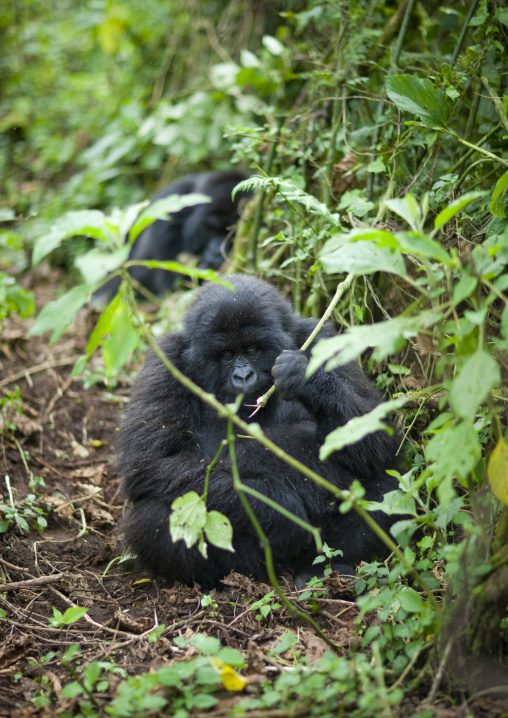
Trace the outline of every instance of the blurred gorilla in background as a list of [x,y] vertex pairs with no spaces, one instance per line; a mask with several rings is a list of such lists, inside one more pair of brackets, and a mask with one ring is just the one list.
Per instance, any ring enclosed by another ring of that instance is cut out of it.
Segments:
[[[354,362],[327,372],[321,368],[307,380],[305,375],[309,353],[298,351],[317,323],[315,319],[302,319],[273,287],[262,281],[242,275],[230,275],[235,291],[211,282],[199,290],[196,301],[186,315],[183,331],[164,336],[159,344],[170,360],[196,383],[223,403],[233,402],[238,394],[245,395],[238,415],[247,420],[257,399],[275,382],[276,392],[255,417],[270,440],[343,490],[349,488],[355,478],[362,482],[366,499],[379,501],[398,484],[385,470],[397,467],[397,437],[381,430],[321,461],[318,454],[327,434],[350,419],[371,411],[382,398]],[[119,466],[124,492],[132,503],[125,524],[126,543],[136,554],[140,565],[152,573],[191,584],[196,580],[204,588],[215,586],[232,570],[265,580],[264,555],[255,532],[239,500],[233,485],[231,462],[226,448],[210,472],[206,509],[220,511],[232,521],[234,554],[209,545],[206,561],[194,546],[189,551],[182,541],[173,543],[168,529],[172,501],[191,490],[203,495],[206,470],[226,435],[227,421],[174,379],[156,356],[150,353],[137,380],[119,435]],[[383,544],[354,511],[339,513],[340,501],[241,432],[236,439],[237,462],[241,480],[308,523],[320,527],[323,541],[344,554],[336,569],[352,574],[351,566],[383,552]],[[308,532],[261,501],[247,497],[269,540],[278,570],[289,569],[297,576],[314,575],[315,543]],[[392,521],[383,513],[374,513],[375,519],[387,529]],[[331,337],[335,331],[327,324],[318,337]]]
[[[238,192],[233,201],[232,192],[235,186],[250,175],[235,169],[188,175],[164,188],[154,195],[151,202],[173,195],[184,195],[192,193],[204,194],[211,198],[210,202],[185,208],[175,213],[167,220],[157,220],[147,227],[134,241],[129,256],[130,260],[153,260],[166,261],[175,260],[182,251],[200,257],[199,266],[204,268],[219,269],[231,246],[234,226],[239,218],[239,205],[242,199],[250,196],[251,192]],[[170,290],[177,275],[162,269],[149,269],[145,267],[132,267],[128,271],[137,281],[155,295],[161,295]],[[115,277],[98,290],[95,297],[100,301],[108,301],[117,291],[121,281],[119,277]]]

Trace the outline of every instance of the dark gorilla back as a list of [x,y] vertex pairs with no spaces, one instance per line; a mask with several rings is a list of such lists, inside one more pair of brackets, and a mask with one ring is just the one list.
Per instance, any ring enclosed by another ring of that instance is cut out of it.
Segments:
[[[298,350],[316,325],[316,319],[304,319],[294,313],[289,303],[269,284],[243,275],[229,275],[236,292],[214,284],[204,285],[187,315],[183,331],[164,336],[159,345],[179,369],[222,402],[232,402],[239,393],[245,395],[238,414],[247,421],[256,399],[275,382],[276,392],[255,418],[271,441],[340,488],[347,489],[355,478],[363,484],[366,500],[381,501],[385,493],[397,487],[397,481],[385,472],[397,466],[397,436],[380,430],[320,461],[319,450],[328,432],[372,410],[382,398],[354,362],[327,372],[322,368],[306,379],[308,353]],[[231,569],[266,579],[262,549],[233,486],[231,459],[225,449],[210,472],[206,508],[224,513],[232,523],[235,554],[210,546],[206,561],[195,547],[187,551],[181,540],[173,544],[169,531],[169,517],[173,500],[191,490],[203,495],[207,468],[226,434],[227,422],[173,378],[156,356],[150,353],[137,381],[119,435],[119,466],[124,492],[132,504],[125,522],[126,543],[137,555],[139,564],[155,574],[189,583],[197,581],[204,587],[216,586]],[[321,528],[323,541],[343,552],[341,569],[351,572],[350,566],[373,557],[383,551],[383,544],[353,510],[343,514],[332,495],[238,430],[236,442],[237,465],[242,482],[303,520]],[[270,542],[278,569],[291,569],[298,577],[311,573],[316,550],[309,533],[260,500],[248,498]],[[392,519],[376,512],[373,517],[387,530]],[[319,337],[333,336],[333,328],[326,324]]]
[[[239,217],[239,203],[251,193],[238,192],[233,201],[231,194],[234,188],[238,183],[247,178],[248,174],[235,169],[230,170],[188,175],[177,181],[170,184],[154,195],[151,202],[174,195],[183,195],[193,193],[204,194],[211,198],[210,202],[192,206],[175,213],[167,220],[157,220],[144,230],[134,242],[129,255],[130,260],[147,260],[152,259],[162,261],[176,260],[180,253],[184,252],[199,256],[199,267],[219,269],[231,245],[232,230]],[[176,274],[161,269],[149,269],[145,267],[133,267],[128,271],[138,282],[154,294],[161,295],[172,289]],[[116,292],[120,284],[120,278],[114,278],[105,284],[97,293],[98,300],[107,300]]]

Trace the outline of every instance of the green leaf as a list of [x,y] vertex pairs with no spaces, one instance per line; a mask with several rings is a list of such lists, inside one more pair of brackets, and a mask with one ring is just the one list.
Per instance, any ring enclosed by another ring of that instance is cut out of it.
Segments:
[[215,655],[220,650],[221,646],[220,640],[216,638],[211,636],[207,636],[201,633],[197,633],[196,635],[189,639],[189,643],[194,646],[204,654],[207,655]]
[[411,194],[407,194],[404,198],[397,198],[383,201],[386,207],[406,221],[415,232],[421,231],[423,222],[421,209],[416,200]]
[[453,291],[453,302],[455,306],[471,295],[471,294],[475,289],[478,282],[477,278],[465,273],[463,273]]
[[129,243],[132,243],[144,229],[158,219],[168,219],[169,215],[178,212],[184,208],[210,202],[211,198],[206,195],[198,193],[193,193],[185,195],[173,195],[157,200],[144,209],[130,229],[128,235]]
[[420,328],[425,325],[425,318],[422,314],[420,317],[401,317],[389,320],[372,325],[364,325],[356,326],[337,336],[320,340],[312,349],[312,354],[307,372],[308,376],[315,372],[320,366],[326,363],[326,369],[329,370],[357,359],[368,347],[375,347],[374,357],[377,362],[389,355],[396,353],[404,346],[407,339],[416,335]]
[[402,587],[396,595],[400,602],[402,608],[406,611],[412,613],[420,613],[426,610],[426,604],[422,597],[413,589],[409,587]]
[[268,35],[264,35],[262,38],[262,44],[273,56],[278,56],[283,53],[284,47],[279,40],[272,36]]
[[508,506],[508,445],[501,436],[489,459],[487,473],[490,486],[493,493],[506,506]]
[[379,430],[386,431],[388,428],[383,420],[387,415],[403,406],[406,402],[408,398],[400,398],[398,399],[380,404],[372,411],[362,416],[356,417],[350,420],[343,426],[339,427],[326,436],[325,442],[320,449],[320,460],[323,461],[332,453],[339,450],[348,445],[354,444],[358,442],[366,436]]
[[233,529],[229,519],[224,515],[217,511],[208,511],[204,530],[207,538],[210,543],[215,546],[234,553],[235,551],[232,544]]
[[79,695],[84,691],[83,687],[78,683],[73,681],[73,682],[69,683],[62,688],[61,692],[61,696],[65,698],[74,698]]
[[229,647],[225,647],[220,649],[215,657],[223,661],[227,664],[235,667],[240,669],[245,668],[245,661],[243,655],[237,650]]
[[473,418],[482,401],[486,398],[490,391],[500,383],[501,377],[499,366],[490,354],[480,349],[467,359],[459,373],[453,381],[449,396],[451,406],[457,415],[464,419]]
[[267,655],[281,655],[291,648],[294,644],[298,640],[295,634],[287,630],[282,636],[280,640],[273,650]]
[[372,242],[364,241],[356,243],[349,243],[328,254],[321,253],[320,257],[325,271],[330,274],[337,273],[371,274],[378,271],[392,273],[403,276],[407,273],[402,255],[395,253],[384,247],[379,247]]
[[425,122],[433,126],[445,126],[449,113],[449,104],[445,93],[435,87],[429,79],[423,79],[408,75],[394,75],[386,78],[386,89],[388,96],[395,104],[399,110],[409,112],[417,116]]
[[98,210],[80,210],[66,213],[54,223],[49,232],[38,238],[34,244],[32,262],[35,267],[42,259],[55,249],[59,247],[64,239],[74,236],[82,236],[94,238],[106,242],[112,242],[112,237],[106,216]]
[[206,508],[203,499],[195,492],[189,492],[184,495],[176,499],[172,504],[172,512],[170,516],[170,531],[173,542],[183,539],[188,549],[194,545],[200,538],[206,522]]
[[[201,710],[206,710],[210,708],[215,706],[218,702],[218,698],[210,694],[206,693],[198,693],[191,696],[192,706]],[[215,671],[215,674],[218,680],[214,682],[220,682],[220,676]]]
[[504,202],[507,190],[508,190],[508,172],[505,172],[498,180],[494,189],[490,206],[490,211],[495,217],[505,218],[506,216],[504,209]]
[[140,332],[132,323],[132,314],[130,308],[120,295],[116,295],[119,300],[111,317],[110,329],[110,333],[107,338],[102,340],[103,353],[105,365],[109,374],[116,374],[125,365],[138,344]]
[[55,301],[48,304],[41,310],[34,323],[28,332],[28,336],[41,335],[52,328],[53,332],[48,343],[51,347],[60,337],[71,323],[79,310],[86,302],[93,288],[88,285],[78,285]]
[[90,285],[95,284],[107,276],[106,275],[115,270],[127,260],[131,248],[127,244],[112,252],[102,252],[94,250],[78,256],[75,261],[75,266],[80,272],[85,282]]
[[478,198],[485,196],[486,192],[474,191],[466,194],[457,199],[452,202],[435,217],[434,224],[435,229],[440,227],[454,216],[472,201]]
[[409,232],[398,232],[395,236],[399,243],[402,250],[420,257],[429,257],[437,260],[449,266],[453,266],[453,262],[449,254],[443,249],[439,243],[423,234],[418,232]]
[[454,425],[449,425],[440,430],[428,443],[426,449],[426,455],[429,462],[433,463],[432,470],[435,477],[439,480],[465,479],[475,467],[481,457],[481,444],[471,422],[464,421]]

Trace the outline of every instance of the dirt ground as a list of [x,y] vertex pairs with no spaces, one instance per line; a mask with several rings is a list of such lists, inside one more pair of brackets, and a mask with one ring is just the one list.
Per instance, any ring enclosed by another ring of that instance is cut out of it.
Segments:
[[[132,382],[128,378],[112,391],[99,384],[85,390],[81,378],[73,379],[70,373],[76,358],[84,353],[92,322],[90,314],[83,310],[75,327],[50,349],[46,337],[25,338],[29,322],[10,317],[4,324],[0,345],[0,401],[19,386],[21,415],[12,401],[1,405],[3,426],[0,435],[0,491],[2,504],[31,508],[24,499],[34,492],[46,515],[47,527],[41,534],[32,528],[34,517],[28,516],[29,533],[12,523],[0,539],[0,596],[2,645],[0,649],[0,716],[28,717],[73,714],[73,699],[60,697],[61,688],[71,679],[61,664],[62,653],[72,644],[80,644],[82,668],[92,661],[113,661],[131,676],[190,656],[173,642],[176,636],[188,637],[200,632],[219,638],[222,644],[242,651],[251,683],[275,676],[293,663],[295,654],[304,654],[312,662],[325,652],[325,642],[281,608],[259,621],[250,605],[268,593],[272,588],[236,573],[226,578],[223,590],[211,592],[216,605],[203,605],[199,586],[191,588],[151,580],[118,562],[121,552],[121,519],[125,507],[115,466],[114,436]],[[327,596],[318,600],[317,614],[303,600],[298,606],[314,616],[327,637],[349,650],[357,644],[352,625],[357,613],[352,586],[345,580],[330,581]],[[63,628],[49,625],[55,608],[62,612],[75,605],[89,608],[85,618]],[[288,629],[298,637],[293,651],[276,658],[267,655]],[[223,716],[243,695],[225,693],[217,706],[205,715]],[[493,701],[483,702],[475,715],[501,716],[508,708]],[[51,705],[42,707],[33,704],[43,687],[51,696]],[[288,578],[285,583],[288,598],[296,600],[299,592]],[[458,709],[441,712],[442,717],[463,715]],[[152,631],[163,625],[155,641]],[[114,680],[109,689],[114,694]]]

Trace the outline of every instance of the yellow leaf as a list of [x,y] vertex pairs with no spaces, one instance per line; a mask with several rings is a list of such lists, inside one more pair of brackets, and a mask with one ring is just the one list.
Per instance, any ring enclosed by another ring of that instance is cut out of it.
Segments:
[[487,470],[488,478],[491,489],[495,496],[508,507],[508,444],[501,438],[494,449],[490,457]]
[[211,657],[211,662],[220,674],[223,685],[228,691],[241,691],[247,685],[248,681],[245,677],[240,674],[222,660],[222,659],[215,657]]
[[247,679],[236,671],[229,665],[225,665],[221,672],[221,679],[224,687],[229,691],[241,691],[248,683]]

